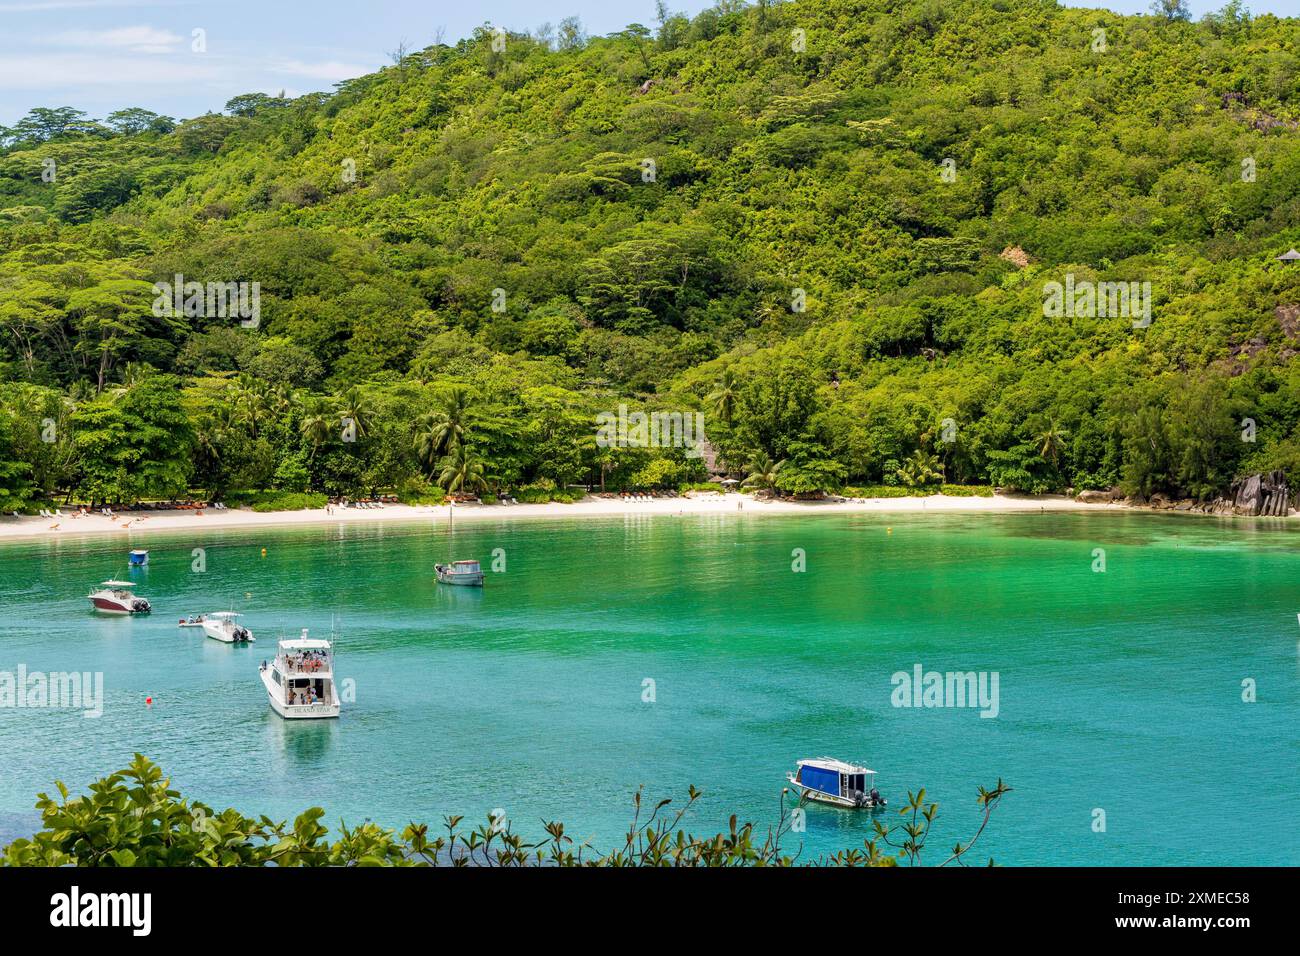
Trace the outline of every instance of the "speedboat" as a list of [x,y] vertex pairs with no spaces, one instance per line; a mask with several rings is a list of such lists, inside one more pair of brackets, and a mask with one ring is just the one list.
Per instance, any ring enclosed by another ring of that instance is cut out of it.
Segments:
[[201,628],[205,620],[205,615],[201,614],[197,615],[192,615],[188,618],[181,618],[178,623],[178,627],[185,628]]
[[886,802],[874,787],[875,770],[829,757],[798,760],[796,772],[787,774],[787,780],[800,791],[801,798],[849,809],[868,809],[885,806]]
[[451,565],[435,564],[437,578],[440,583],[452,585],[484,587],[484,574],[481,569],[479,561],[474,560],[454,561]]
[[232,644],[246,644],[255,641],[251,631],[237,622],[240,614],[233,612],[217,612],[202,616],[200,624],[206,636],[223,643]]
[[340,702],[334,677],[331,641],[309,638],[305,627],[299,638],[279,640],[277,655],[270,662],[262,661],[260,672],[272,709],[282,717],[288,719],[337,718],[340,712]]
[[151,609],[150,602],[144,598],[135,596],[132,590],[134,583],[110,580],[102,583],[87,596],[95,610],[103,613],[118,614],[136,614],[149,613]]

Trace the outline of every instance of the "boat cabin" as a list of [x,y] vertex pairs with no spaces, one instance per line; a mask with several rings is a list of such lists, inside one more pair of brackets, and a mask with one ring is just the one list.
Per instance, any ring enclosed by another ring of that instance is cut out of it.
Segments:
[[271,678],[280,688],[284,704],[290,707],[305,707],[316,704],[329,704],[334,698],[331,645],[329,641],[302,637],[296,639],[284,640],[279,643],[280,651],[272,663]]
[[809,799],[849,807],[871,807],[885,804],[875,787],[875,770],[827,757],[797,761],[797,771],[788,777],[789,781],[799,787],[803,795]]

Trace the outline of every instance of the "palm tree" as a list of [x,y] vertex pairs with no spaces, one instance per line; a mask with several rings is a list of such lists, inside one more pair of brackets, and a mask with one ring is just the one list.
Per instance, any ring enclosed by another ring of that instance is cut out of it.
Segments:
[[439,409],[422,417],[417,424],[414,439],[414,446],[421,461],[431,469],[441,456],[452,453],[456,449],[464,445],[468,434],[469,398],[465,388],[457,386],[450,389],[441,399]]
[[233,387],[233,403],[237,411],[239,421],[248,426],[250,437],[257,438],[258,427],[269,411],[269,386],[249,373],[240,373]]
[[711,411],[729,425],[731,424],[735,406],[736,396],[736,383],[733,370],[726,367],[714,391],[707,396],[705,400]]
[[776,481],[781,469],[786,461],[774,462],[766,453],[760,452],[753,455],[748,465],[750,473],[742,483],[742,487],[758,487],[770,491],[775,489]]
[[477,493],[488,488],[484,475],[485,467],[483,460],[466,445],[458,445],[441,463],[442,471],[438,479],[439,486],[449,493]]
[[1060,453],[1063,447],[1064,441],[1068,436],[1068,431],[1060,426],[1058,420],[1052,419],[1043,431],[1035,436],[1035,440],[1040,446],[1040,456],[1050,461],[1054,469],[1057,467]]
[[300,424],[300,434],[311,443],[311,452],[308,460],[313,462],[320,445],[327,441],[332,432],[333,422],[333,416],[327,403],[319,399],[311,399],[305,408],[303,417]]
[[340,413],[343,419],[351,422],[356,437],[365,438],[372,415],[369,401],[360,388],[354,385],[348,388],[341,398],[341,406]]
[[936,456],[918,447],[897,471],[898,477],[909,487],[922,486],[942,478],[941,464]]

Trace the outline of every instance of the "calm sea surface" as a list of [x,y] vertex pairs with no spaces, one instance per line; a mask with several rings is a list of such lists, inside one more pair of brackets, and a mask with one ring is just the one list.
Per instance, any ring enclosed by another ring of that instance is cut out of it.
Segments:
[[[706,793],[687,823],[696,833],[724,828],[731,812],[765,827],[776,820],[784,774],[801,757],[832,755],[868,764],[893,808],[920,785],[941,805],[929,862],[978,826],[977,788],[1003,778],[1013,787],[979,846],[1003,864],[1300,864],[1300,532],[1282,524],[1139,514],[734,516],[458,523],[450,539],[445,524],[136,536],[152,553],[147,570],[127,571],[127,540],[70,537],[0,547],[0,671],[102,671],[106,704],[99,720],[66,710],[0,709],[0,836],[31,832],[35,794],[62,778],[75,792],[142,752],[159,762],[183,793],[211,804],[284,819],[313,804],[327,808],[326,822],[435,823],[453,812],[477,822],[499,807],[525,835],[540,836],[542,820],[563,819],[568,833],[606,848],[621,839],[636,788],[681,802],[690,783]],[[288,724],[269,710],[256,668],[281,634],[327,636],[336,627],[338,675],[356,682],[341,720]],[[984,719],[977,708],[895,708],[892,674],[923,670],[997,672],[998,716]],[[802,857],[858,846],[871,833],[868,814],[810,808]],[[92,582],[130,575],[155,606],[152,617],[124,619],[93,615],[84,596]],[[252,648],[228,647],[176,627],[178,616],[233,606],[259,638]],[[437,586],[431,565],[451,557],[492,561],[495,548],[506,564],[481,591]],[[206,572],[195,573],[193,548],[205,548]],[[795,548],[806,554],[806,572],[792,572]],[[1094,572],[1096,548],[1105,549],[1105,573]],[[1242,701],[1248,679],[1258,700]]]

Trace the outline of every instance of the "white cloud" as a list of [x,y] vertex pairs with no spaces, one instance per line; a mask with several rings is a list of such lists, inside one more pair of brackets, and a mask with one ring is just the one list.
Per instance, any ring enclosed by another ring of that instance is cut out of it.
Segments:
[[377,67],[332,61],[310,63],[299,60],[279,60],[267,65],[268,72],[334,82],[353,78],[375,71]]
[[48,56],[0,56],[0,88],[64,92],[93,88],[173,88],[196,82],[206,82],[222,78],[216,64],[205,62],[200,58],[167,60],[143,59],[127,55],[56,54]]
[[179,51],[186,39],[177,34],[143,25],[99,31],[79,30],[55,35],[50,41],[56,45],[73,47],[121,50],[137,54],[165,54]]

